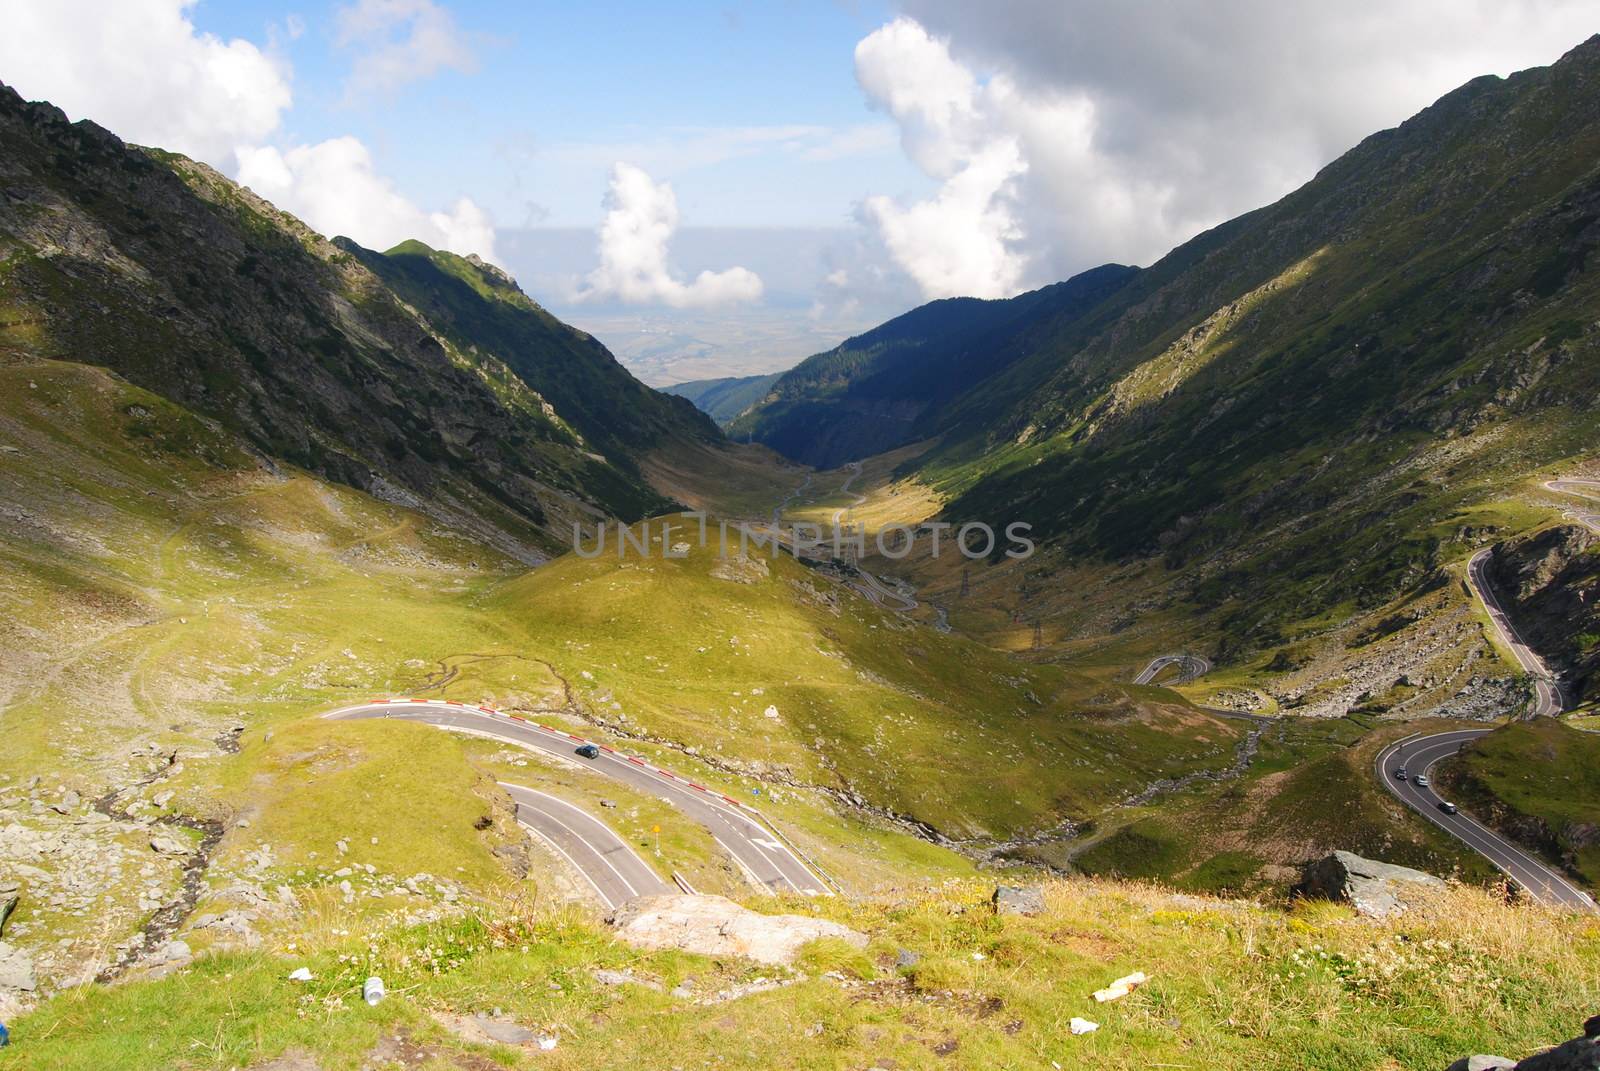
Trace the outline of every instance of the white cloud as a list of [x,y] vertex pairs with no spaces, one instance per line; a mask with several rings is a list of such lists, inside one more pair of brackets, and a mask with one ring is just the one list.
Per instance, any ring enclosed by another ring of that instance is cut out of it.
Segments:
[[345,235],[370,248],[385,249],[411,238],[461,254],[476,253],[491,261],[495,257],[493,225],[483,210],[467,197],[460,198],[449,212],[425,212],[395,190],[391,182],[376,172],[369,152],[361,141],[352,137],[340,137],[283,151],[271,146],[240,148],[238,181],[328,236]]
[[0,42],[0,74],[25,97],[50,100],[74,118],[89,118],[133,142],[163,147],[214,163],[226,163],[235,145],[263,140],[275,129],[292,102],[288,71],[270,55],[244,39],[225,40],[197,30],[187,15],[195,0],[36,0],[6,3]]
[[668,260],[668,244],[680,221],[675,194],[668,183],[655,183],[643,169],[624,163],[614,164],[604,205],[607,211],[599,232],[600,265],[585,278],[585,285],[573,295],[576,301],[618,300],[630,304],[658,303],[674,307],[698,307],[757,300],[764,290],[760,277],[741,266],[719,271],[703,271],[688,284],[673,276]]
[[1024,235],[1015,214],[1015,181],[1029,169],[1017,136],[992,121],[997,97],[1009,94],[1008,87],[998,80],[986,87],[951,57],[947,43],[933,39],[918,23],[899,18],[863,40],[856,50],[857,75],[864,89],[901,125],[903,143],[912,160],[943,184],[932,198],[906,206],[880,195],[865,200],[865,215],[875,224],[890,253],[929,298],[965,295],[991,298],[1011,295],[1018,289],[1026,260],[1013,246]]
[[897,262],[931,298],[954,292],[994,295],[1041,284],[1104,261],[1147,263],[1200,230],[1286,194],[1367,134],[1401,121],[1473,76],[1550,63],[1595,30],[1593,0],[1417,0],[1377,5],[1286,3],[1281,0],[1176,0],[1158,7],[1079,0],[1011,0],[997,9],[960,0],[906,0],[907,12],[859,42],[856,75],[871,104],[895,120],[907,156],[941,186],[933,196],[910,205],[871,197],[864,213]]
[[[482,209],[464,197],[448,211],[424,212],[375,171],[368,149],[352,136],[292,147],[271,144],[292,101],[288,66],[248,40],[226,40],[198,31],[188,16],[195,0],[24,0],[7,4],[0,44],[0,72],[25,96],[52,101],[75,118],[90,118],[130,141],[179,151],[220,168],[325,234],[346,234],[366,245],[385,248],[409,237],[455,251],[494,256],[494,228]],[[401,51],[423,72],[455,55],[439,40],[449,18],[424,0],[363,0],[340,16],[354,40],[373,41],[402,23],[410,29]],[[303,33],[303,22],[289,15],[271,37],[291,41]],[[384,66],[375,60],[368,75],[378,79]],[[365,58],[384,54],[381,46]]]
[[393,90],[409,82],[424,79],[448,68],[468,74],[477,70],[477,57],[449,11],[430,0],[358,0],[337,10],[337,44],[357,52],[346,88],[347,99]]

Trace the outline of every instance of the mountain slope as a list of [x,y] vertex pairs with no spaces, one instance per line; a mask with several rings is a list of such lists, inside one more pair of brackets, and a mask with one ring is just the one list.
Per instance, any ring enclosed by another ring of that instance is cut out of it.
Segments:
[[974,395],[963,403],[992,417],[987,434],[947,448],[930,470],[963,495],[951,507],[956,516],[1010,510],[1089,553],[1111,557],[1159,554],[1172,567],[1238,550],[1210,597],[1249,590],[1254,639],[1272,643],[1281,621],[1344,602],[1373,606],[1432,573],[1448,553],[1437,529],[1459,510],[1545,465],[1598,447],[1592,399],[1600,392],[1600,339],[1590,327],[1600,306],[1600,276],[1589,270],[1589,252],[1600,239],[1600,38],[1546,69],[1472,81],[1395,130],[1374,135],[1281,202],[1203,236],[1145,273],[1111,301],[1115,314],[1093,338],[1055,356],[1055,369],[1020,404]]
[[462,257],[410,240],[380,255],[342,237],[333,244],[353,254],[460,350],[472,357],[495,357],[540,395],[585,442],[626,472],[636,472],[636,458],[674,436],[706,441],[721,438],[709,422],[691,406],[639,383],[596,339],[558,320],[521,291],[511,276],[475,257]]
[[720,425],[729,423],[765,397],[770,387],[781,377],[782,372],[759,375],[688,381],[662,388],[663,392],[687,398]]
[[[941,442],[901,469],[944,495],[948,520],[1029,521],[1071,563],[1144,563],[1162,575],[1163,606],[1190,616],[1188,640],[1231,660],[1448,583],[1444,568],[1496,533],[1482,513],[1537,474],[1600,450],[1593,398],[1600,394],[1600,277],[1591,254],[1600,237],[1600,37],[1550,67],[1471,81],[1399,127],[1371,136],[1288,197],[1201,235],[1134,276],[1095,306],[1049,320],[1018,336],[992,330],[976,304],[947,332],[978,331],[978,343],[1010,355],[1004,367],[935,407],[922,408],[921,384],[882,380],[879,411],[917,410],[916,432]],[[833,459],[840,451],[773,434],[767,441],[796,457]],[[782,403],[794,412],[832,405],[825,383]],[[904,357],[905,368],[944,351],[925,337]]]
[[[566,516],[601,512],[634,518],[668,505],[638,477],[633,455],[672,435],[699,441],[716,433],[699,415],[636,384],[599,345],[551,320],[504,281],[467,292],[460,274],[385,271],[394,287],[352,255],[203,165],[169,153],[133,148],[88,121],[72,124],[48,104],[29,104],[0,86],[0,349],[12,357],[68,359],[103,365],[241,433],[261,451],[352,486],[426,509],[530,559],[551,548]],[[603,433],[595,414],[607,406],[626,435]]]
[[736,439],[748,436],[798,460],[826,468],[903,445],[942,431],[940,407],[1001,372],[1034,350],[1040,340],[1090,310],[1128,283],[1137,269],[1107,264],[1069,280],[1001,302],[958,297],[929,303],[802,362],[777,380],[762,403],[733,422],[729,431]]

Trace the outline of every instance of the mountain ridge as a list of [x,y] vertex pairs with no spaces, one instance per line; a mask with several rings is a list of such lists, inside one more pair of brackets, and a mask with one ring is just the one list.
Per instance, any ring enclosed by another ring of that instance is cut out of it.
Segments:
[[[718,437],[711,423],[687,405],[642,387],[593,339],[559,323],[516,289],[509,276],[456,259],[451,273],[430,262],[423,280],[346,241],[332,242],[206,166],[176,154],[132,147],[89,120],[71,124],[60,110],[0,87],[0,279],[0,352],[98,363],[240,432],[267,456],[448,518],[532,562],[558,549],[568,520],[607,514],[633,520],[672,505],[639,475],[639,457],[673,438],[694,444]],[[468,318],[506,345],[492,353],[456,328]],[[492,282],[474,290],[462,279],[461,266]],[[583,403],[585,390],[606,394]]]
[[[895,476],[924,483],[943,497],[945,521],[1024,519],[1061,557],[1060,562],[1149,563],[1166,589],[1162,604],[1184,612],[1205,650],[1234,661],[1288,642],[1328,614],[1338,621],[1445,582],[1447,566],[1482,537],[1465,520],[1539,472],[1577,464],[1596,450],[1591,399],[1600,391],[1600,287],[1590,257],[1600,231],[1600,41],[1597,35],[1549,67],[1472,80],[1393,129],[1372,134],[1284,198],[1206,231],[1135,275],[1094,306],[993,343],[1012,359],[921,417],[933,449],[900,464]],[[789,406],[796,410],[830,401],[820,388]],[[789,440],[770,437],[770,444],[804,458]],[[735,427],[761,426],[759,408]]]

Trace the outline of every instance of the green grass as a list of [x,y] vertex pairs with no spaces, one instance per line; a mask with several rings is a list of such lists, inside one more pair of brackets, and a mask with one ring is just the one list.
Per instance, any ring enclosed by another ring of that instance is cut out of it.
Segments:
[[[290,956],[269,951],[215,955],[164,979],[68,991],[14,1022],[6,1068],[60,1071],[223,1071],[301,1050],[326,1071],[351,1071],[370,1062],[381,1040],[402,1034],[441,1067],[573,1068],[653,1066],[668,1052],[673,1066],[796,1069],[869,1066],[888,1057],[902,1067],[1158,1066],[1191,1064],[1197,1051],[1218,1069],[1440,1067],[1468,1052],[1499,1052],[1516,1058],[1576,1033],[1600,995],[1600,932],[1588,918],[1506,906],[1473,889],[1449,889],[1436,908],[1377,924],[1319,904],[1286,913],[1222,901],[1176,901],[1159,889],[1101,881],[1051,882],[1040,917],[995,917],[984,903],[989,885],[971,880],[887,899],[817,903],[815,908],[868,934],[866,952],[817,941],[802,952],[808,978],[770,992],[703,1007],[639,986],[601,987],[590,972],[623,969],[668,988],[689,977],[697,995],[784,971],[679,954],[634,952],[568,911],[494,909],[468,918],[375,932]],[[556,1050],[526,1054],[495,1047],[473,1049],[442,1031],[435,1016],[496,1010],[559,1038]],[[1133,969],[1148,973],[1149,983],[1116,1004],[1095,1004],[1088,994]],[[370,972],[383,976],[392,996],[374,1009],[359,1002],[359,986]],[[1073,1038],[1065,1027],[1072,1015],[1101,1023],[1093,1035]],[[902,978],[892,965],[901,947],[922,957]],[[286,981],[289,970],[304,963],[316,976],[304,986]],[[837,970],[849,985],[821,976]]]
[[717,532],[713,525],[708,544],[679,559],[570,556],[496,588],[485,607],[523,630],[527,649],[542,650],[598,718],[640,736],[692,744],[709,760],[752,772],[768,770],[831,788],[851,787],[880,809],[917,818],[955,837],[1002,834],[1051,824],[1060,817],[1086,815],[1143,782],[1229,762],[1239,731],[1234,725],[1166,701],[1155,691],[1136,693],[1053,666],[1027,666],[963,638],[915,628],[781,556],[746,584],[717,578]]

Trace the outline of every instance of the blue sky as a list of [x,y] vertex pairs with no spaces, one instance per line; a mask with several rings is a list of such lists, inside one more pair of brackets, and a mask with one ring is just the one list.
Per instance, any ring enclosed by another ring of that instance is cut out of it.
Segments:
[[[615,159],[627,159],[674,186],[685,225],[842,227],[851,223],[855,204],[874,192],[923,192],[931,182],[900,152],[890,119],[870,109],[852,73],[854,45],[890,16],[878,5],[718,3],[679,5],[632,3],[610,5],[489,3],[457,4],[450,9],[477,62],[471,74],[446,68],[392,92],[347,94],[352,50],[338,45],[337,5],[203,0],[190,15],[198,29],[226,38],[279,42],[276,49],[293,67],[294,104],[284,123],[284,136],[307,143],[352,133],[368,144],[384,174],[403,176],[405,193],[427,205],[472,196],[502,225],[592,226],[600,220],[608,170]],[[853,140],[830,147],[827,134],[801,134],[808,127]],[[293,40],[285,28],[292,15],[305,27]]]

